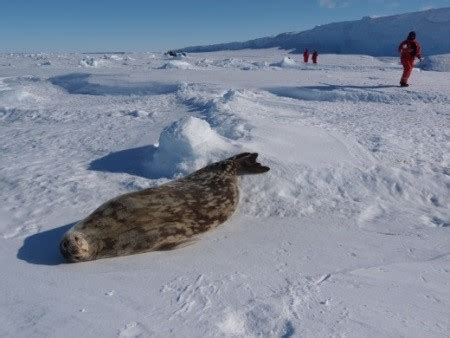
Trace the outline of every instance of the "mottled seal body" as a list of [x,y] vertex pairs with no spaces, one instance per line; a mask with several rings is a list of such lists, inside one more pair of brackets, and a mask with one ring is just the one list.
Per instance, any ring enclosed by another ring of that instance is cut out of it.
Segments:
[[257,153],[243,153],[227,159],[207,166],[185,177],[160,186],[122,195],[103,204],[85,219],[78,223],[65,234],[60,244],[61,253],[70,262],[87,261],[102,258],[126,255],[158,250],[169,250],[192,240],[197,235],[214,228],[228,219],[236,209],[239,200],[238,175],[264,173],[270,169],[256,162]]

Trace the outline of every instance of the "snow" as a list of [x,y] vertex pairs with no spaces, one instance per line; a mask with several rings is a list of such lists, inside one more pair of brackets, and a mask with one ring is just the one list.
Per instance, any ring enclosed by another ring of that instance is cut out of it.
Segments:
[[217,134],[206,121],[192,116],[187,116],[175,122],[163,130],[160,136],[157,148],[153,155],[153,157],[148,165],[148,169],[152,176],[158,176],[171,178],[181,174],[187,174],[199,169],[210,163],[229,157],[239,151],[238,147],[233,147],[231,142]]
[[423,61],[419,63],[419,67],[424,70],[434,71],[449,72],[450,72],[450,54],[445,54],[443,55],[437,55],[429,56],[425,57]]
[[81,60],[80,61],[80,66],[87,67],[95,67],[99,66],[99,61],[96,60],[96,59],[89,57],[86,58]]
[[184,69],[182,70],[191,69],[195,69],[195,67],[189,63],[185,61],[175,60],[170,60],[162,66],[161,65],[161,69]]
[[219,43],[211,45],[187,47],[182,49],[188,52],[207,52],[229,50],[272,48],[278,48],[286,50],[290,50],[294,53],[302,53],[305,48],[312,50],[316,49],[321,53],[354,54],[366,54],[376,56],[398,56],[397,48],[400,42],[404,40],[410,31],[415,30],[422,47],[422,55],[429,55],[450,53],[450,45],[447,41],[450,34],[450,7],[422,11],[382,17],[365,17],[360,20],[333,23],[317,26],[312,29],[300,32],[291,32],[279,34],[275,36],[260,38],[242,42]]
[[[318,65],[304,64],[298,56],[287,60],[284,51],[272,49],[190,54],[182,60],[194,68],[163,68],[170,61],[160,53],[96,54],[100,67],[80,67],[85,54],[0,54],[0,268],[0,336],[27,337],[96,336],[101,337],[196,336],[297,337],[338,336],[371,337],[447,337],[450,327],[450,143],[450,101],[449,72],[414,69],[409,88],[398,87],[402,70],[397,58],[326,54],[320,55]],[[272,167],[267,174],[240,177],[240,202],[237,212],[219,228],[201,236],[196,242],[182,249],[65,265],[57,249],[64,232],[107,200],[124,193],[156,186],[240,151],[258,151],[260,163]]]
[[289,57],[285,57],[279,62],[277,62],[270,65],[272,66],[284,68],[294,68],[298,67],[298,65],[294,60]]

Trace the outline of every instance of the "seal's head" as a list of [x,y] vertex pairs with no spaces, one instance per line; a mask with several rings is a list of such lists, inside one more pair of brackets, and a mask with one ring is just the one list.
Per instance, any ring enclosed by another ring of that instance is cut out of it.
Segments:
[[84,234],[75,231],[73,232],[69,232],[65,234],[60,243],[60,249],[61,253],[66,260],[70,262],[77,262],[88,261],[94,259],[96,250],[95,246],[90,243]]

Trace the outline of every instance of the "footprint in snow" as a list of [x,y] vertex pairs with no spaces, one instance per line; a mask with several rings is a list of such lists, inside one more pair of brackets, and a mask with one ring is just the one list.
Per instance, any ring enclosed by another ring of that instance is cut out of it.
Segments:
[[119,330],[118,337],[121,338],[138,338],[147,337],[151,334],[150,333],[141,323],[137,322],[131,322],[127,324],[123,327],[123,328]]

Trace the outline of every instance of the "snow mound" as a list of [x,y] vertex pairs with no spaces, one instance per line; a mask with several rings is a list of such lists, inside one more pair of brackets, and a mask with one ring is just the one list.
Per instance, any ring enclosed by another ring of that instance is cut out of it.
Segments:
[[429,56],[425,57],[423,61],[418,65],[418,67],[424,70],[432,71],[449,72],[450,72],[450,54],[445,54],[441,55],[437,55]]
[[287,68],[296,68],[299,66],[294,60],[289,57],[285,57],[279,62],[270,64],[270,66],[276,67]]
[[191,69],[195,69],[195,66],[185,61],[175,60],[170,60],[162,66],[161,65],[160,69],[180,69],[184,70]]
[[158,147],[151,161],[148,165],[149,170],[152,176],[163,177],[171,177],[182,174],[187,174],[199,169],[210,163],[225,158],[238,150],[230,141],[216,133],[206,121],[195,117],[189,116],[179,120],[164,129],[160,135]]
[[249,132],[252,128],[250,122],[236,115],[234,111],[239,108],[241,104],[245,105],[248,98],[252,96],[252,92],[245,90],[237,90],[231,89],[225,92],[221,92],[215,95],[210,96],[211,85],[186,85],[181,87],[177,94],[180,100],[184,102],[194,109],[201,111],[205,119],[214,129],[218,134],[228,139],[234,140],[249,137]]

